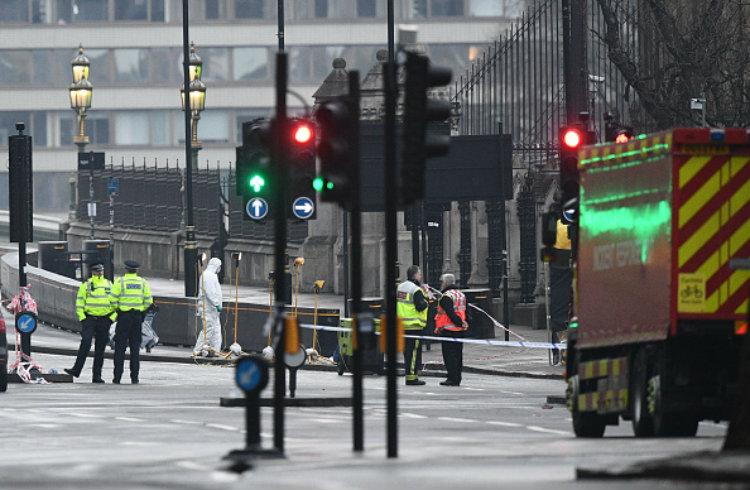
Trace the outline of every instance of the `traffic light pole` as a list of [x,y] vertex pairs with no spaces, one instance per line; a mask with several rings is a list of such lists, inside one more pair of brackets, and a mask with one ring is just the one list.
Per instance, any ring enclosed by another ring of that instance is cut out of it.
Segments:
[[387,363],[386,367],[387,381],[387,456],[395,459],[398,455],[397,386],[396,382],[397,328],[396,303],[396,262],[398,258],[397,227],[398,184],[397,179],[396,144],[396,103],[397,99],[396,64],[389,61],[384,66],[385,110],[385,215],[386,249],[385,298],[386,318],[386,343]]
[[[353,450],[359,452],[364,450],[363,386],[362,373],[362,347],[363,342],[360,318],[362,311],[361,301],[362,295],[362,240],[361,199],[359,190],[360,176],[359,137],[359,124],[355,124],[352,130],[352,178],[354,185],[353,198],[351,204],[351,266],[352,308],[355,320],[352,327],[356,344],[353,350],[353,384],[352,388],[353,406]],[[348,72],[348,95],[353,119],[359,122],[360,106],[360,96],[359,73],[356,69]]]
[[285,328],[284,315],[285,305],[283,300],[286,285],[285,264],[287,237],[286,203],[286,190],[288,179],[286,151],[283,142],[288,127],[286,99],[287,89],[287,55],[280,51],[276,57],[276,114],[272,129],[273,174],[272,193],[274,224],[275,318],[275,331],[279,333],[275,352],[274,375],[274,447],[282,456],[284,452],[284,406],[286,391],[286,381],[284,360]]

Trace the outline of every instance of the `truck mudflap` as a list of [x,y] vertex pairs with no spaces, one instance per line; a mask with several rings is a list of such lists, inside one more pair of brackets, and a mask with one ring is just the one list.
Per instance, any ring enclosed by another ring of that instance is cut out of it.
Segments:
[[586,390],[582,388],[577,399],[577,407],[580,412],[590,412],[594,411],[600,414],[619,413],[626,411],[628,407],[629,391],[629,369],[627,357],[614,358],[589,361],[580,363],[578,369],[578,376],[582,387],[596,388],[592,390]]

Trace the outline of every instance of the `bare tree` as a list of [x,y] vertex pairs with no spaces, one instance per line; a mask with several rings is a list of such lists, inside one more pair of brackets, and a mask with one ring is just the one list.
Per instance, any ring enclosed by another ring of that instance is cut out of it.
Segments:
[[[699,122],[697,116],[690,112],[689,99],[704,96],[707,100],[707,123],[714,127],[745,127],[750,125],[750,42],[747,7],[737,0],[596,0],[605,21],[603,32],[596,33],[607,46],[609,56],[638,96],[639,102],[650,121],[632,121],[638,126],[664,129],[677,126],[694,125]],[[631,42],[625,32],[636,32],[636,42]]]

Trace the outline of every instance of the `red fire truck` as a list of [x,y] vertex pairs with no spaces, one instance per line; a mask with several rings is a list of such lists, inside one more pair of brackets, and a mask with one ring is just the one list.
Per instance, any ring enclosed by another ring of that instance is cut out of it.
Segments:
[[750,271],[730,268],[731,259],[750,258],[750,134],[744,129],[683,128],[639,137],[628,142],[585,146],[579,153],[580,196],[575,240],[576,250],[573,302],[566,370],[568,403],[577,437],[602,437],[607,425],[617,425],[620,418],[631,421],[636,437],[694,436],[700,420],[726,420],[735,393],[742,336],[748,334],[747,315]]

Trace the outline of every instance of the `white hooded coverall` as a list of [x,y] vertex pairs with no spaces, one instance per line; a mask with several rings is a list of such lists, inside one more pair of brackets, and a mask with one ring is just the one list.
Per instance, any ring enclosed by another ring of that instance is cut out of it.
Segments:
[[[205,331],[206,337],[204,340],[203,329],[199,331],[197,340],[193,350],[196,354],[202,351],[204,344],[209,346],[217,351],[221,351],[222,341],[222,336],[220,318],[220,314],[217,308],[221,306],[223,301],[221,287],[217,276],[222,264],[221,260],[217,258],[211,258],[207,266],[200,279],[198,303],[198,316],[205,319]],[[204,304],[205,306],[205,317],[203,312]]]

